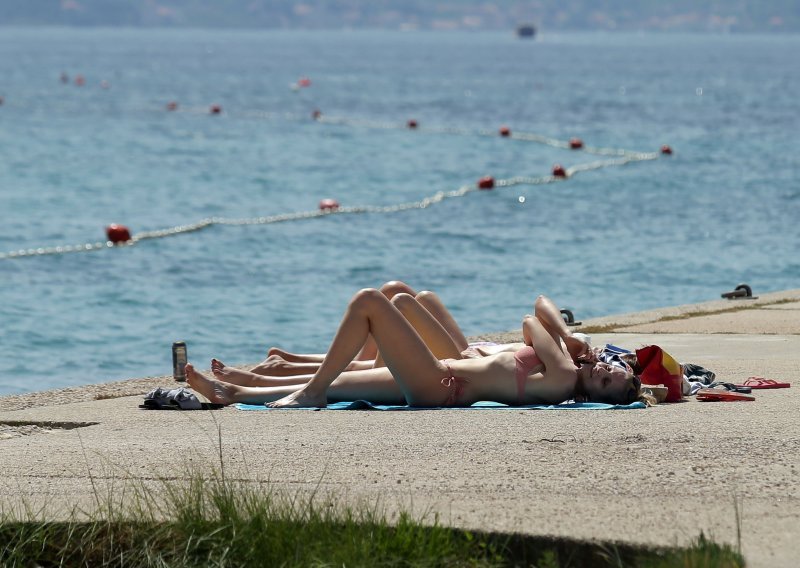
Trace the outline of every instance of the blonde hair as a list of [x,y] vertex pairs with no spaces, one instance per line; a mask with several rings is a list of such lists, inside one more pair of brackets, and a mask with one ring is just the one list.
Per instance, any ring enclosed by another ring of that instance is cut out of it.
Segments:
[[629,389],[629,403],[634,402],[642,402],[649,407],[657,405],[657,400],[645,387],[643,390],[639,376],[634,374],[631,379],[632,382],[631,389]]
[[640,376],[642,372],[642,368],[639,364],[638,359],[635,353],[620,354],[620,357],[632,370],[636,378],[636,383],[638,384],[636,400],[645,403],[648,407],[658,405],[658,401],[652,393],[642,388]]

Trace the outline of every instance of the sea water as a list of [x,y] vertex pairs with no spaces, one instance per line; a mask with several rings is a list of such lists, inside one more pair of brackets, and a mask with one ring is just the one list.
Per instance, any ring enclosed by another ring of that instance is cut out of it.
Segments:
[[[107,224],[123,223],[135,234],[221,217],[239,219],[315,210],[321,198],[334,198],[344,206],[411,202],[474,183],[479,177],[547,176],[555,161],[568,167],[599,159],[589,154],[475,132],[507,125],[515,132],[531,132],[564,140],[577,136],[590,146],[657,152],[662,143],[673,146],[673,156],[582,173],[564,182],[475,192],[424,208],[384,214],[344,215],[265,225],[221,226],[115,249],[0,260],[0,395],[171,372],[171,343],[186,340],[190,359],[204,369],[213,355],[231,363],[257,362],[272,344],[298,351],[324,351],[353,292],[395,278],[439,293],[468,334],[517,329],[538,293],[547,294],[583,318],[714,299],[744,281],[757,293],[799,287],[800,143],[800,36],[543,34],[534,41],[521,41],[509,33],[456,33],[3,29],[0,35],[0,252],[102,241]],[[392,128],[317,123],[310,118],[314,108],[327,115],[400,126]],[[462,134],[425,131],[433,127],[465,130]],[[164,110],[170,100],[180,104],[178,113]],[[207,113],[210,104],[223,106],[219,116]],[[295,86],[301,76],[311,79],[308,88]],[[402,128],[413,117],[420,128]]]

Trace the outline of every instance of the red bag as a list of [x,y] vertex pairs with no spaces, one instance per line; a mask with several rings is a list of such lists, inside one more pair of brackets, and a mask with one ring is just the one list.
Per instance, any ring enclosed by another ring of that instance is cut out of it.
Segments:
[[663,385],[667,387],[668,391],[666,402],[680,402],[682,398],[682,370],[680,364],[672,357],[658,346],[652,345],[636,350],[636,354],[639,366],[642,370],[640,377],[642,384],[651,385]]

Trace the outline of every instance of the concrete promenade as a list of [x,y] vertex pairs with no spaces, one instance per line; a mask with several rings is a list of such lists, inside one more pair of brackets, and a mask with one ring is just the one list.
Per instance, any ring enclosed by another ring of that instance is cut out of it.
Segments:
[[[702,532],[720,542],[737,543],[736,505],[741,513],[741,544],[750,567],[796,567],[800,551],[800,290],[762,295],[758,300],[724,300],[584,321],[596,346],[608,342],[631,348],[656,343],[681,361],[699,364],[717,373],[717,379],[736,383],[756,375],[792,383],[792,388],[754,391],[755,402],[703,403],[695,400],[630,411],[443,410],[408,412],[309,411],[305,410],[243,412],[231,408],[210,412],[144,411],[137,407],[148,387],[173,385],[171,377],[133,380],[109,385],[0,398],[0,509],[46,505],[54,519],[77,504],[91,509],[97,487],[102,495],[120,495],[125,484],[135,480],[156,484],[162,479],[180,479],[188,469],[207,472],[219,466],[219,437],[227,475],[291,492],[321,490],[351,500],[379,501],[388,508],[437,513],[442,522],[468,528],[663,545],[688,543]],[[514,333],[484,336],[502,339],[519,337]]]

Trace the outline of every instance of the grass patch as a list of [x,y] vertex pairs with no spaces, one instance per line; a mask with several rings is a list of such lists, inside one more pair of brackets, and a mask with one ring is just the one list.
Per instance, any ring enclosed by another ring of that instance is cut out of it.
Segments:
[[569,566],[736,567],[745,566],[741,555],[731,547],[718,545],[701,536],[692,546],[684,549],[653,549],[520,535],[473,532],[444,527],[435,516],[429,523],[403,512],[390,522],[376,507],[350,507],[312,495],[306,498],[279,497],[263,486],[195,477],[180,485],[164,483],[162,492],[135,491],[126,507],[114,506],[84,521],[49,522],[35,519],[16,520],[5,514],[0,527],[0,565],[13,567],[88,566],[177,566],[432,566],[537,566],[550,568]]

